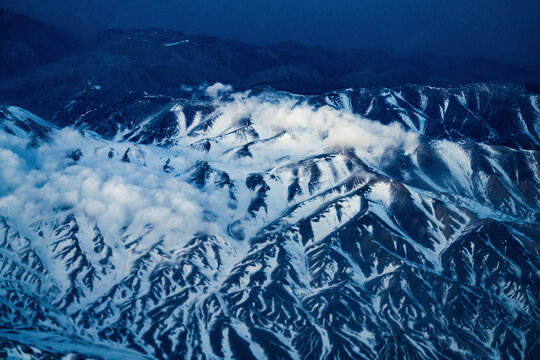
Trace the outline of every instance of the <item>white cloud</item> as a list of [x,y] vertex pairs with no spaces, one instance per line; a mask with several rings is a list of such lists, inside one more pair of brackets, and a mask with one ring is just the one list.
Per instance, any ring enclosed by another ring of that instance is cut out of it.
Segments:
[[[3,165],[0,171],[1,192],[0,197],[0,215],[9,217],[28,224],[34,221],[37,214],[50,219],[55,217],[54,210],[64,206],[71,207],[75,212],[96,220],[103,232],[113,237],[117,236],[123,226],[130,223],[133,229],[148,224],[153,224],[156,233],[180,236],[186,240],[196,232],[209,227],[202,219],[205,208],[205,197],[200,190],[190,184],[160,170],[163,160],[150,153],[151,160],[155,160],[155,166],[145,166],[139,163],[123,163],[118,157],[109,160],[104,152],[110,148],[100,141],[86,138],[76,131],[64,129],[55,134],[54,143],[43,145],[36,149],[27,149],[24,158],[6,149],[0,149],[0,161]],[[75,148],[82,148],[83,158],[76,163],[65,155]],[[131,144],[112,144],[120,154]]]
[[2,168],[0,172],[0,196],[10,191],[24,176],[24,172],[22,160],[17,154],[8,149],[4,149],[0,148],[0,163]]
[[[392,155],[393,150],[410,151],[417,145],[417,135],[406,131],[398,124],[385,125],[365,119],[346,110],[338,110],[329,106],[313,107],[297,96],[271,93],[254,96],[249,93],[233,93],[225,100],[219,94],[232,91],[232,87],[218,83],[207,88],[205,92],[213,97],[217,117],[209,130],[197,136],[180,138],[178,146],[168,149],[122,142],[109,142],[84,135],[72,129],[54,131],[53,142],[36,148],[27,148],[27,141],[21,141],[15,136],[0,132],[0,182],[0,215],[19,219],[29,224],[37,214],[54,218],[54,209],[66,206],[97,221],[103,233],[116,238],[124,225],[131,224],[132,231],[151,223],[156,234],[187,238],[202,230],[219,232],[226,235],[226,226],[244,215],[252,196],[247,190],[240,192],[248,174],[266,170],[282,157],[303,158],[344,147],[354,148],[359,156],[371,163]],[[229,207],[231,200],[226,189],[210,188],[200,189],[188,183],[185,173],[198,160],[209,161],[212,167],[227,172],[238,189],[238,211]],[[275,138],[262,144],[253,144],[250,148],[253,157],[236,157],[231,151],[253,140],[242,136],[226,135],[238,128],[239,120],[248,118],[261,140]],[[209,154],[191,148],[191,144],[206,137],[220,139],[212,143]],[[162,171],[163,163],[170,157],[176,173],[167,174]],[[67,155],[79,147],[84,155],[77,163]],[[132,163],[121,162],[120,158],[129,146]],[[208,210],[218,215],[214,220],[205,221]],[[110,160],[107,155],[111,146],[117,154]],[[137,160],[139,154],[144,153],[145,165]]]
[[227,84],[223,84],[219,82],[207,87],[205,91],[207,95],[215,99],[219,98],[222,94],[227,93],[229,93],[233,91],[233,87],[231,85]]
[[[376,161],[389,152],[398,149],[407,153],[413,150],[418,144],[418,135],[412,132],[406,131],[398,122],[387,125],[363,118],[346,109],[336,109],[329,106],[315,107],[308,104],[301,98],[293,96],[275,96],[268,94],[253,97],[248,92],[232,94],[232,101],[226,101],[215,97],[214,102],[220,112],[218,131],[226,131],[228,126],[232,128],[238,119],[245,118],[250,118],[255,128],[262,138],[269,138],[285,130],[290,134],[277,142],[275,148],[277,152],[291,155],[299,152],[304,155],[311,153],[320,153],[322,148],[331,147],[348,147],[356,149],[363,156],[369,157]],[[272,145],[265,147],[264,152],[272,151]]]

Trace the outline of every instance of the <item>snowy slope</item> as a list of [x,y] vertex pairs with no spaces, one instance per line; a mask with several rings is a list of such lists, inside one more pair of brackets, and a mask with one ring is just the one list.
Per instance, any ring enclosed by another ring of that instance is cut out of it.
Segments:
[[30,348],[54,358],[71,352],[97,358],[116,358],[129,353],[132,358],[187,359],[336,359],[533,358],[540,350],[540,240],[539,97],[514,88],[479,85],[450,88],[350,89],[317,96],[302,96],[268,90],[235,94],[228,86],[214,85],[186,100],[143,94],[113,106],[93,107],[81,93],[69,99],[60,128],[21,109],[7,106],[0,109],[0,337],[4,355]]

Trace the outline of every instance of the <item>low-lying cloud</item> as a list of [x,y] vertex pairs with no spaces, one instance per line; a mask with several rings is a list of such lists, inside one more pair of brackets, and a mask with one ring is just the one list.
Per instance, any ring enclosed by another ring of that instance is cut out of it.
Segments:
[[[7,217],[28,225],[37,220],[36,215],[51,219],[59,209],[69,209],[75,213],[95,220],[103,233],[113,237],[117,236],[126,224],[130,232],[136,233],[149,224],[155,229],[156,236],[177,236],[186,240],[196,232],[209,229],[210,224],[204,224],[203,214],[210,201],[220,203],[220,197],[212,198],[212,194],[201,194],[200,190],[188,183],[159,170],[164,160],[147,153],[155,163],[151,167],[134,161],[130,163],[119,160],[130,143],[110,144],[85,137],[77,131],[70,129],[63,129],[55,134],[53,142],[36,148],[27,148],[25,154],[17,154],[8,149],[0,149],[0,159],[2,166],[0,173],[0,216]],[[82,158],[76,162],[68,155],[75,149],[82,149]],[[111,146],[116,154],[111,160],[107,158]]]
[[[301,149],[302,156],[310,152],[319,153],[323,148],[344,147],[356,149],[363,156],[367,156],[376,160],[394,150],[399,150],[408,153],[418,146],[418,134],[405,130],[398,122],[387,125],[363,118],[346,108],[338,109],[327,105],[318,107],[308,104],[304,98],[291,95],[271,93],[253,96],[248,92],[230,94],[228,98],[214,97],[214,103],[217,107],[220,114],[217,122],[221,122],[220,129],[225,131],[228,123],[231,129],[239,119],[250,118],[252,125],[262,138],[270,138],[281,132],[287,132],[291,140],[288,144],[284,141],[279,142],[279,149],[286,149],[292,154],[297,153]],[[221,85],[216,89],[222,89]]]
[[[33,148],[28,147],[29,141],[0,131],[0,216],[13,218],[23,223],[34,221],[35,215],[40,214],[45,218],[54,216],[55,209],[66,208],[95,220],[105,234],[114,237],[128,224],[129,231],[137,232],[150,223],[156,235],[179,236],[187,238],[200,231],[220,232],[226,236],[226,225],[244,215],[251,198],[250,192],[236,193],[239,203],[238,209],[229,208],[230,200],[227,190],[208,187],[202,189],[188,182],[185,174],[198,160],[208,161],[213,168],[226,172],[239,192],[245,185],[245,179],[251,173],[264,171],[279,159],[286,157],[301,159],[314,155],[350,147],[369,163],[374,163],[396,151],[410,152],[417,146],[417,135],[404,129],[398,123],[386,125],[359,117],[347,109],[336,109],[330,106],[312,106],[303,98],[288,94],[270,92],[255,96],[247,92],[232,93],[229,85],[216,84],[204,89],[216,108],[213,125],[208,131],[192,136],[183,136],[175,147],[168,149],[122,142],[105,141],[72,129],[53,130],[53,141]],[[228,136],[243,125],[242,119],[249,119],[250,127],[256,131],[257,137]],[[212,146],[208,153],[193,149],[190,144],[207,138],[213,139]],[[251,153],[248,157],[230,157],[231,149],[243,147],[247,144]],[[164,162],[170,157],[176,173],[169,174],[162,171]],[[76,149],[82,149],[82,158],[76,161],[68,155]],[[131,162],[120,161],[128,147]],[[107,155],[112,148],[114,155],[111,160]],[[208,213],[220,214],[216,217],[207,217]],[[204,219],[214,219],[207,224]],[[140,155],[145,161],[136,160]]]

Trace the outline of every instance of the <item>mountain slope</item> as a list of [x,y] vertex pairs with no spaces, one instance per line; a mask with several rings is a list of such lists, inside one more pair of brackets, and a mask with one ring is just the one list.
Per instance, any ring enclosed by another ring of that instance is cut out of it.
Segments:
[[[0,293],[0,336],[13,352],[25,344],[50,352],[59,341],[55,353],[76,353],[114,359],[122,348],[142,358],[340,359],[533,358],[539,350],[540,234],[539,97],[519,86],[479,85],[443,88],[416,86],[380,90],[349,89],[312,97],[267,90],[233,94],[228,86],[218,85],[195,91],[187,98],[131,93],[118,102],[99,106],[108,88],[91,88],[66,100],[69,105],[51,124],[17,107],[3,107],[0,123],[3,167],[0,194]],[[29,339],[36,331],[43,336]]]

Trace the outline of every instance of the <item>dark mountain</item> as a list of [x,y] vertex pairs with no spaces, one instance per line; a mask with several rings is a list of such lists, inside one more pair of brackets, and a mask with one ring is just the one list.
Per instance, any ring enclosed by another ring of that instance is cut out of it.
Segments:
[[[49,26],[3,11],[7,29],[11,29],[11,23],[15,23],[12,30],[5,32],[18,43],[5,42],[2,51],[7,69],[31,70],[0,81],[0,102],[22,106],[48,118],[53,117],[68,94],[74,94],[88,89],[88,84],[97,85],[113,92],[120,91],[148,92],[178,97],[184,95],[184,86],[196,87],[204,83],[221,82],[231,84],[238,90],[269,85],[275,89],[304,94],[314,94],[347,87],[394,87],[410,83],[437,86],[457,85],[466,83],[502,81],[507,82],[540,82],[540,66],[532,67],[509,66],[487,61],[438,57],[428,54],[398,58],[373,50],[336,50],[317,47],[307,47],[294,43],[286,42],[264,47],[249,46],[241,43],[220,40],[214,37],[186,35],[180,32],[157,29],[141,30],[110,30],[80,44],[77,51],[73,52],[72,39],[58,30],[41,31]],[[118,97],[111,93],[105,101],[119,101]],[[25,31],[16,30],[19,23],[24,25]],[[21,53],[21,46],[32,52]],[[40,41],[40,35],[47,40]]]
[[540,2],[536,0],[522,0],[515,2],[503,0],[434,1],[430,0],[338,0],[334,1],[322,0],[197,0],[131,0],[128,6],[124,0],[99,1],[95,0],[54,0],[54,6],[42,0],[0,0],[0,7],[4,7],[62,27],[81,35],[90,36],[110,28],[144,28],[157,27],[178,29],[190,34],[202,33],[257,45],[269,45],[282,40],[293,41],[312,46],[329,46],[343,48],[375,48],[398,56],[423,50],[445,57],[460,56],[485,58],[516,64],[528,65],[540,63],[540,26],[537,17],[540,12]]
[[2,54],[0,60],[0,76],[6,76],[16,74],[28,69],[35,68],[60,59],[75,51],[80,44],[80,40],[66,31],[45,23],[36,21],[26,16],[15,14],[6,10],[0,9],[0,46]]

